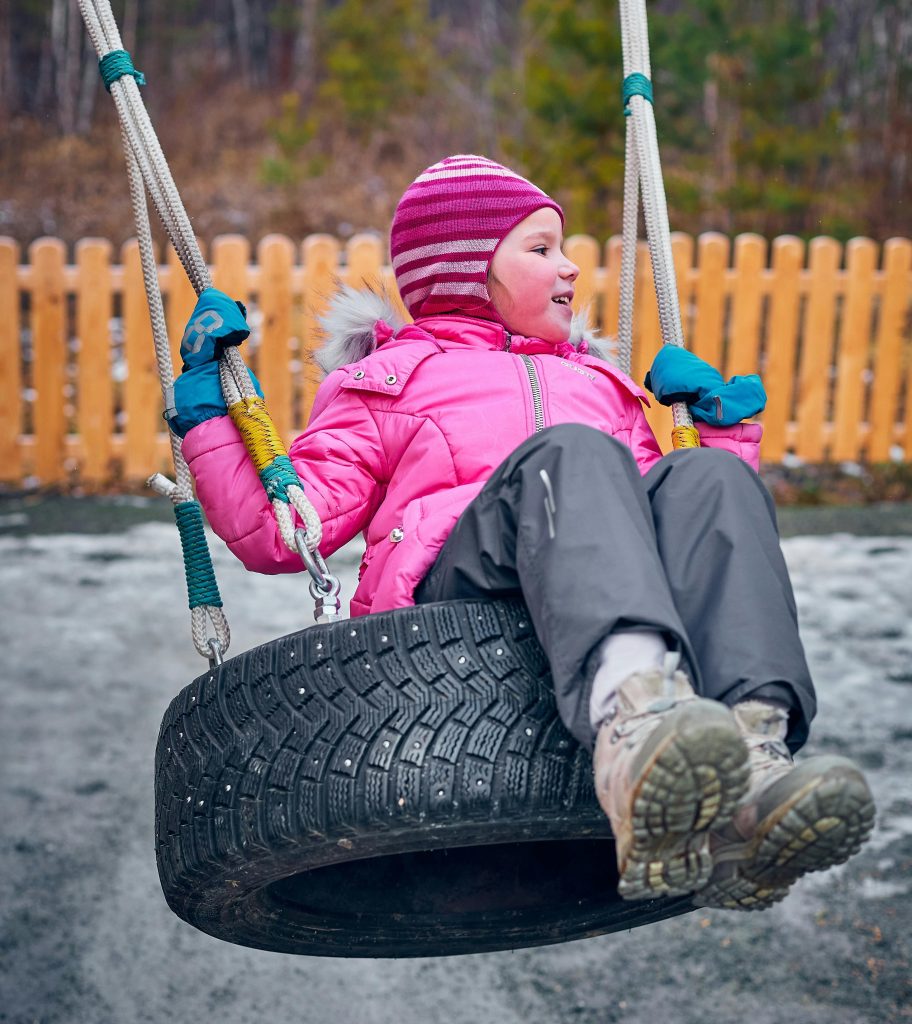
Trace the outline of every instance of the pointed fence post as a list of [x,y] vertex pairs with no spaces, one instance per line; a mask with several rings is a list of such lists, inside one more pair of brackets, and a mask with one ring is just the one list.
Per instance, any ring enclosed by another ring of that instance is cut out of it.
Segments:
[[65,444],[67,429],[64,392],[68,359],[67,338],[67,316],[64,281],[65,246],[58,238],[40,238],[28,248],[32,270],[32,381],[36,393],[33,408],[35,444],[34,457],[34,473],[40,485],[45,486],[62,483],[66,479]]
[[20,251],[18,244],[12,238],[0,237],[0,379],[4,387],[3,400],[0,404],[0,483],[20,484],[23,471],[21,439],[23,428],[22,372],[20,302],[20,288],[18,278]]
[[76,246],[77,286],[77,386],[76,399],[78,439],[81,451],[80,476],[83,483],[97,489],[110,479],[114,416],[110,326],[113,310],[110,260],[112,247],[106,239],[87,238],[80,241]]
[[871,334],[870,330],[874,292],[874,277],[878,247],[870,239],[856,238],[848,242],[846,248],[846,274],[845,297],[838,342],[835,376],[835,391],[833,407],[833,433],[830,455],[835,461],[856,460],[861,456],[862,442],[861,434],[866,386],[865,380],[870,354]]
[[767,406],[763,416],[764,431],[761,446],[761,457],[770,461],[780,461],[786,452],[789,439],[788,429],[792,408],[796,348],[798,338],[801,280],[804,255],[804,244],[798,237],[780,236],[773,241],[766,355],[763,377],[768,397]]

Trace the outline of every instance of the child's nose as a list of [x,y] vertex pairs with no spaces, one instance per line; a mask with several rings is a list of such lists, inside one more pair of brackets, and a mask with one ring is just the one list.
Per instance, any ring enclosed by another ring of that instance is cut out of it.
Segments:
[[561,277],[571,282],[579,276],[580,270],[578,266],[568,259],[565,258],[564,264],[560,272]]

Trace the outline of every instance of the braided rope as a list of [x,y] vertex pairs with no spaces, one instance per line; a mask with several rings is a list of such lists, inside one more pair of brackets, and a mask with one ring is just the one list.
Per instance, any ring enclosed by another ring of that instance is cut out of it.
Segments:
[[[180,261],[198,295],[211,284],[211,276],[138,89],[145,81],[124,49],[109,0],[78,0],[79,8],[91,40],[99,56],[100,71],[117,110],[125,152],[145,286],[150,312],[158,370],[166,409],[173,404],[173,370],[146,203],[147,191]],[[306,528],[308,550],[315,551],[323,534],[319,517],[306,495],[263,405],[257,419],[265,426],[267,422],[281,449],[273,459],[276,464],[263,481],[274,507],[284,544],[292,551],[298,552],[290,506],[298,512]],[[206,618],[212,622],[220,654],[226,652],[231,637],[220,601],[196,601],[194,593],[213,595],[212,589],[191,587],[188,575],[192,633],[196,649],[207,658],[213,653]],[[245,364],[236,347],[225,348],[219,360],[219,375],[227,406],[256,398],[256,392]],[[177,484],[163,489],[177,506],[193,501],[192,477],[182,455],[180,439],[171,432],[170,439]],[[193,543],[193,558],[199,558],[197,541]]]
[[[131,71],[132,62],[119,59],[112,63],[104,51],[121,55],[119,34],[112,17],[106,17],[86,0],[80,0],[80,9],[92,42],[101,57],[100,63],[107,87],[114,99],[120,123],[144,283],[148,303],[160,383],[167,403],[173,379],[173,369],[149,221],[144,180],[149,183],[149,191],[160,213],[165,210],[171,233],[175,225],[163,199],[159,178],[153,174],[148,148],[141,145],[130,114],[129,97],[130,85],[137,93],[137,84]],[[185,553],[185,564],[188,575],[188,597],[191,613],[191,632],[196,650],[206,658],[213,654],[209,623],[213,629],[220,654],[226,652],[230,644],[230,630],[215,588],[215,600],[204,599],[213,595],[212,588],[199,589],[192,583],[192,579],[210,577],[214,588],[214,574],[207,546],[201,548],[198,536],[188,557]],[[167,491],[176,509],[194,505],[191,473],[181,453],[180,438],[168,432],[175,469],[176,484]],[[183,546],[184,534],[179,521]]]
[[635,146],[633,121],[631,117],[626,123],[626,149],[623,216],[622,250],[620,282],[618,338],[618,356],[620,368],[629,376],[631,371],[633,340],[633,326],[637,249],[639,194],[639,164]]
[[[667,207],[653,110],[647,22],[645,0],[620,0],[624,82],[623,99],[627,116],[627,167],[625,175],[619,340],[622,357],[627,346],[632,346],[632,323],[639,195],[642,199],[647,238],[653,271],[662,340],[664,344],[684,345]],[[693,420],[685,403],[675,403],[672,407],[675,428],[686,427],[693,429]],[[698,435],[672,431],[674,444]]]

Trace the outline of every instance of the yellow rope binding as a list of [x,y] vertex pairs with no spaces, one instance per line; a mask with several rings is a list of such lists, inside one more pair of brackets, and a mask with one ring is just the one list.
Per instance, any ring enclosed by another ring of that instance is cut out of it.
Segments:
[[679,426],[672,429],[672,441],[674,449],[697,448],[701,446],[699,432],[695,426]]
[[279,436],[262,398],[254,396],[242,398],[228,407],[228,411],[240,434],[262,483],[270,499],[289,503],[288,487],[294,486],[303,490],[299,477],[287,454],[287,449]]
[[287,450],[277,431],[267,410],[265,400],[255,396],[242,398],[228,407],[228,413],[239,431],[256,469],[259,474],[279,456],[287,456]]

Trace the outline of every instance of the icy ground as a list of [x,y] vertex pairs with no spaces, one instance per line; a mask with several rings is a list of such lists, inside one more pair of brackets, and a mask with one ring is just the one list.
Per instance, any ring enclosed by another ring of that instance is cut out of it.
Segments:
[[[155,1022],[398,1024],[604,1024],[608,1022],[696,1024],[867,1024],[912,1019],[912,537],[795,537],[783,543],[794,580],[808,654],[820,691],[820,712],[808,751],[837,751],[853,757],[868,773],[880,810],[875,838],[850,864],[800,882],[786,902],[765,914],[696,913],[631,932],[538,949],[455,958],[383,961],[291,957],[230,946],[194,930],[167,910],[157,882],[152,839],[152,764],[159,719],[171,697],[206,666],[192,649],[175,530],[149,522],[120,533],[0,536],[0,1000],[0,1021],[22,1024],[129,1024]],[[215,558],[234,635],[233,652],[301,627],[312,615],[300,577],[251,577],[221,548]],[[335,561],[350,595],[357,551]]]

